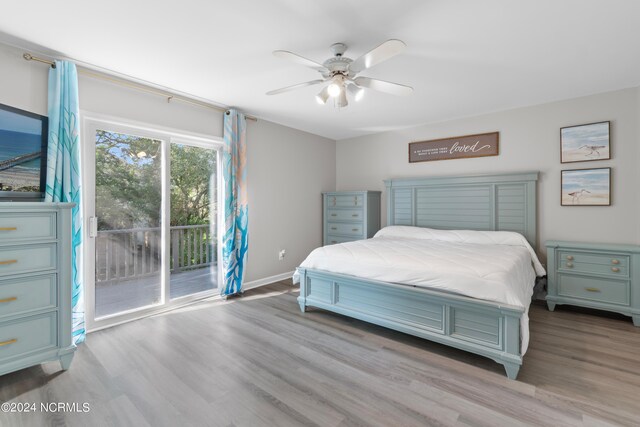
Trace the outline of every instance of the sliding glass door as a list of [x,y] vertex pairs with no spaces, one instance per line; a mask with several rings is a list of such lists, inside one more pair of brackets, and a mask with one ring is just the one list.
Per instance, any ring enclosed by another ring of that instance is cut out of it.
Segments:
[[170,184],[170,297],[174,299],[217,288],[217,236],[216,227],[217,199],[217,151],[210,149],[176,143],[171,143],[170,148],[171,167]]
[[97,129],[94,136],[95,152],[95,220],[97,224],[97,231],[93,237],[95,241],[95,317],[99,318],[162,303],[161,275],[162,271],[162,170],[163,164],[162,147],[163,141],[104,129]]
[[85,274],[88,330],[95,329],[154,313],[180,303],[214,294],[218,281],[218,193],[219,141],[188,137],[171,132],[85,118],[84,162],[85,168],[85,218],[89,219],[85,253],[87,270]]

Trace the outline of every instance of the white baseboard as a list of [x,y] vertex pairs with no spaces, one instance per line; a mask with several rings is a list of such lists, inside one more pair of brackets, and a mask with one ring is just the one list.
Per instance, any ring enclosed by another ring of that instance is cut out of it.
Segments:
[[249,282],[243,283],[242,290],[244,291],[266,285],[283,280],[288,279],[292,277],[295,271],[292,271],[256,280]]

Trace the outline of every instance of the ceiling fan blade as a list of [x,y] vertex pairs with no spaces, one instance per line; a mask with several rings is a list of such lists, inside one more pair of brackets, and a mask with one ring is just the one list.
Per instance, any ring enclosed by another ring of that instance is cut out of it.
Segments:
[[273,55],[280,58],[286,59],[305,66],[322,72],[326,72],[329,70],[321,64],[296,54],[289,51],[281,50],[273,50]]
[[386,93],[396,95],[409,95],[413,92],[413,88],[409,86],[404,85],[366,77],[357,77],[354,81],[357,85],[363,87],[374,90]]
[[314,85],[319,84],[324,82],[325,81],[321,79],[317,79],[317,80],[308,81],[308,82],[301,83],[286,87],[270,91],[265,94],[269,95],[274,95],[286,92],[300,88]]
[[349,70],[354,74],[358,73],[390,58],[402,52],[406,47],[405,43],[396,39],[392,39],[386,41],[377,47],[366,53],[355,60],[349,65]]

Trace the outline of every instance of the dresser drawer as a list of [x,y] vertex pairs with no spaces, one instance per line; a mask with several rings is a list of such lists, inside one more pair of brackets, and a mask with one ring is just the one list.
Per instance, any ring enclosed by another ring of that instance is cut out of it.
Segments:
[[30,353],[57,347],[57,338],[56,311],[44,314],[30,317],[15,321],[0,323],[0,361],[19,356],[24,356]]
[[363,225],[356,223],[351,224],[339,223],[335,223],[329,222],[327,225],[327,234],[337,235],[341,235],[356,236],[361,237],[363,234]]
[[558,268],[560,271],[584,273],[592,273],[608,275],[614,277],[618,277],[625,278],[629,277],[629,257],[626,255],[615,255],[609,254],[587,253],[572,251],[559,251],[559,255]]
[[343,236],[327,235],[327,240],[325,243],[325,245],[344,243],[359,240],[362,238],[360,237],[347,237]]
[[22,243],[30,241],[56,239],[56,212],[16,212],[14,213],[4,213],[0,218],[0,243],[9,243],[18,242]]
[[56,268],[56,243],[51,243],[47,244],[38,244],[18,246],[12,246],[0,247],[0,276],[29,272],[34,272]]
[[56,291],[56,274],[47,274],[0,281],[0,319],[10,316],[30,311],[51,308],[55,308],[57,304]]
[[581,299],[628,306],[630,303],[630,286],[628,281],[621,281],[567,274],[558,274],[558,295],[568,297],[580,298]]
[[359,207],[363,206],[364,202],[364,195],[348,195],[343,194],[339,195],[327,195],[327,207]]
[[363,219],[363,209],[327,209],[327,219],[330,221],[348,221],[361,222]]

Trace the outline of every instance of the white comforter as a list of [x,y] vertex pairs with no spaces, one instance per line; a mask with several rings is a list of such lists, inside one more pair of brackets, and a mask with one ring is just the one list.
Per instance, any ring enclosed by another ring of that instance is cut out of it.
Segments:
[[[528,325],[528,312],[536,276],[543,276],[545,272],[534,251],[523,236],[515,232],[495,231],[443,230],[403,226],[390,226],[381,230],[371,239],[327,246],[315,249],[299,267],[328,271],[386,282],[417,286],[451,292],[475,298],[517,306],[525,309],[522,325],[522,355],[527,350],[529,338]],[[300,280],[295,273],[293,282]]]

